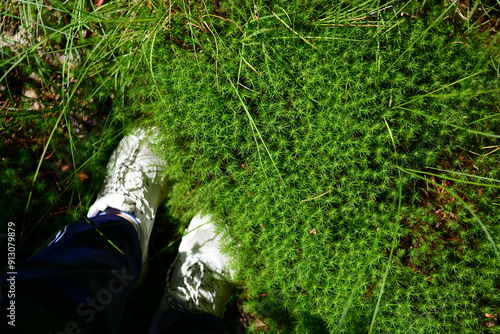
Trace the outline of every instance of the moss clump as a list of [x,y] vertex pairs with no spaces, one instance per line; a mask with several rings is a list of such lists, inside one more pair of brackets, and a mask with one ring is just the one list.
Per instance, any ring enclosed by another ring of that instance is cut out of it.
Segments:
[[[238,1],[216,6],[179,2],[169,30],[158,43],[130,95],[144,113],[150,115],[159,128],[163,141],[160,150],[169,162],[169,175],[177,181],[169,204],[174,213],[204,210],[215,214],[232,239],[228,246],[236,260],[252,312],[259,313],[259,305],[274,305],[275,312],[260,311],[268,319],[290,316],[293,326],[276,327],[275,331],[351,333],[377,332],[426,333],[476,333],[497,328],[485,325],[489,319],[483,315],[499,312],[498,255],[485,229],[498,241],[498,189],[462,183],[477,175],[499,180],[496,154],[485,156],[480,148],[494,144],[493,133],[499,133],[498,102],[498,78],[491,65],[499,58],[493,47],[485,46],[477,30],[471,38],[452,20],[454,8],[433,3],[431,9],[404,3],[387,6],[332,5],[328,2],[252,2]],[[423,173],[442,168],[442,178]],[[454,181],[444,178],[450,170],[464,174],[453,174]],[[265,295],[264,302],[251,302]]]

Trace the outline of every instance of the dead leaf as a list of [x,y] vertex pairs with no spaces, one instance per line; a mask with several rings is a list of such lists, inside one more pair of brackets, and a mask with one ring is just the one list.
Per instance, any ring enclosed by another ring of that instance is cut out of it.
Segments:
[[255,319],[255,324],[257,328],[263,327],[267,327],[267,326],[264,322],[259,319]]
[[495,322],[491,321],[489,322],[485,322],[484,325],[489,328],[489,327],[493,327],[497,324]]

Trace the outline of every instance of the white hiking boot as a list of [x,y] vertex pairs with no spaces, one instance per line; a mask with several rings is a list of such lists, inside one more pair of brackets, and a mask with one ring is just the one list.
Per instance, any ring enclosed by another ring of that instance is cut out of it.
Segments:
[[87,215],[89,219],[109,208],[132,214],[131,219],[136,221],[142,252],[143,263],[147,261],[149,241],[158,206],[165,198],[167,194],[167,180],[164,174],[164,162],[151,151],[149,145],[155,137],[143,129],[135,129],[133,132],[123,138],[113,153],[108,163],[105,184],[96,201],[90,208]]
[[221,318],[226,303],[232,294],[234,289],[230,281],[234,275],[230,270],[228,266],[229,259],[220,251],[220,235],[216,234],[210,215],[204,216],[198,214],[191,221],[187,231],[181,242],[178,255],[170,267],[167,274],[166,290],[151,328],[160,327],[161,315],[170,310],[175,310],[187,314],[212,314]]

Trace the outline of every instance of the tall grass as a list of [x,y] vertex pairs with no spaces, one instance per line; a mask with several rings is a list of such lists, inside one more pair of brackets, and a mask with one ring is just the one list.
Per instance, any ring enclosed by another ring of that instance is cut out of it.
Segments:
[[159,31],[163,16],[141,3],[108,3],[98,8],[86,1],[77,0],[64,3],[57,1],[11,1],[0,4],[1,20],[1,37],[0,77],[2,102],[0,128],[2,135],[2,188],[7,196],[3,197],[4,221],[17,221],[21,253],[29,254],[60,226],[82,216],[99,187],[107,157],[127,123],[138,116],[113,107],[126,105],[125,90],[144,52],[138,52],[138,45],[147,46],[150,39]]

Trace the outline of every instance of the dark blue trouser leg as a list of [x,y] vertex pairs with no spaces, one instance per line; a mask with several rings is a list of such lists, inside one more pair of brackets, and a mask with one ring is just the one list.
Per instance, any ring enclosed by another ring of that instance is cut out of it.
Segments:
[[227,328],[222,320],[216,316],[211,314],[185,314],[181,312],[173,310],[170,310],[158,316],[154,320],[150,329],[150,334],[228,334]]
[[227,328],[222,320],[214,315],[208,314],[183,315],[178,312],[172,311],[169,319],[166,323],[153,333],[158,334],[228,334]]
[[[16,330],[21,333],[116,333],[119,329],[127,297],[141,270],[141,251],[137,233],[128,221],[115,215],[103,215],[69,225],[60,231],[52,243],[16,267],[15,286]],[[5,294],[8,289],[8,275],[0,279],[1,306],[4,311],[10,301]],[[1,322],[6,323],[8,319],[4,318]]]
[[[16,309],[15,328],[8,326],[8,333],[66,333],[70,334],[85,333],[118,333],[128,295],[141,270],[142,255],[136,231],[128,221],[116,215],[102,215],[69,225],[59,232],[54,241],[46,247],[20,264],[16,266],[15,285],[16,295],[14,299]],[[174,314],[174,319],[164,326],[157,327],[157,333],[188,334],[219,334],[226,333],[226,328],[222,320],[212,315],[188,315]],[[0,278],[0,302],[2,309],[6,309],[10,301],[5,293],[9,288],[9,275]],[[9,318],[4,317],[1,328],[5,326]]]

